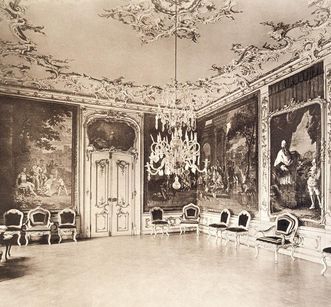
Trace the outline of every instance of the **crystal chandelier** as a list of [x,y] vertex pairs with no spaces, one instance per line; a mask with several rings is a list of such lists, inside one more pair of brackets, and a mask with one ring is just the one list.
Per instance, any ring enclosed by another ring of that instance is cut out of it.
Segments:
[[199,169],[200,159],[200,146],[197,139],[197,133],[192,131],[196,130],[196,115],[194,107],[194,102],[189,91],[182,88],[178,89],[177,74],[177,27],[178,17],[177,0],[175,0],[175,61],[174,86],[166,89],[163,93],[162,99],[163,105],[159,105],[155,119],[155,127],[157,131],[160,128],[170,134],[170,139],[166,136],[161,137],[160,132],[157,136],[156,140],[152,137],[151,153],[149,158],[150,160],[146,165],[149,181],[152,175],[167,176],[174,175],[174,179],[173,188],[178,190],[181,186],[179,179],[186,171],[190,171],[194,174],[197,172],[207,172],[208,160],[205,160],[203,170]]
[[194,102],[191,94],[188,89],[183,89],[179,90],[177,82],[176,80],[174,86],[169,88],[165,89],[161,98],[163,102],[162,106],[159,104],[156,116],[155,117],[155,127],[158,131],[159,127],[159,121],[163,132],[167,128],[170,134],[175,128],[184,127],[189,131],[193,131],[196,130],[196,113],[194,107]]

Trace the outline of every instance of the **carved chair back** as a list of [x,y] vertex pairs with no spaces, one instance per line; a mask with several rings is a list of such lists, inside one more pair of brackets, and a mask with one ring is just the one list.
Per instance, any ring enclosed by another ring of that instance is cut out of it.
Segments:
[[250,213],[245,210],[244,210],[240,212],[238,216],[238,227],[243,228],[247,231],[250,223],[251,217]]
[[65,208],[58,213],[58,216],[59,226],[64,226],[62,225],[69,226],[75,226],[76,220],[76,213],[73,209],[67,208]]
[[38,207],[34,209],[33,209],[28,212],[28,227],[30,228],[34,226],[44,226],[49,227],[51,226],[51,222],[50,221],[51,215],[49,211],[43,208],[39,207]]
[[17,229],[21,229],[21,228],[23,224],[23,219],[24,215],[23,212],[20,211],[16,209],[10,209],[4,213],[4,223],[7,228],[8,229],[13,228]]
[[164,212],[162,208],[158,207],[152,207],[154,208],[150,209],[150,215],[152,223],[154,221],[159,221],[163,220],[163,218]]
[[226,226],[230,225],[229,224],[231,214],[229,210],[225,208],[226,209],[223,209],[220,215],[220,224],[222,224]]
[[291,239],[293,239],[298,229],[298,221],[297,217],[290,213],[283,213],[285,214],[278,215],[276,219],[276,226],[275,235],[283,236],[288,237]]
[[186,220],[199,220],[200,216],[200,210],[199,206],[196,205],[192,203],[189,204],[184,206],[183,209],[183,218]]

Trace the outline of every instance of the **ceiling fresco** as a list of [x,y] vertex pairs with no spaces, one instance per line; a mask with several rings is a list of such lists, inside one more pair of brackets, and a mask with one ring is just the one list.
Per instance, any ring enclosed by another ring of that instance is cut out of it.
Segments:
[[[90,97],[105,105],[115,106],[116,102],[129,108],[133,106],[156,106],[161,103],[164,89],[173,86],[174,40],[174,22],[175,0],[78,0],[55,1],[45,0],[0,0],[0,85],[60,93],[66,93],[79,97]],[[238,90],[250,89],[252,84],[270,72],[300,58],[308,63],[322,57],[330,52],[331,36],[330,0],[277,0],[271,2],[262,0],[247,1],[195,0],[178,0],[179,39],[178,53],[179,87],[191,91],[196,111]]]

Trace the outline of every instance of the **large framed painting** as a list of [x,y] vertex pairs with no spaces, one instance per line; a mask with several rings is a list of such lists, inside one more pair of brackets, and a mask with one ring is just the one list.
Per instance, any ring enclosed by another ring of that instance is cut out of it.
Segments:
[[[173,189],[172,185],[174,181],[173,176],[164,176],[155,175],[148,179],[148,175],[145,167],[144,172],[144,212],[148,212],[152,208],[156,206],[163,208],[166,211],[176,211],[181,210],[184,205],[191,203],[196,203],[196,177],[188,171],[183,174],[179,180],[181,184],[181,188],[177,190]],[[158,133],[161,133],[162,137],[167,135],[167,131],[161,132],[155,129],[155,115],[149,114],[145,114],[144,119],[144,165],[146,165],[149,160],[151,150],[152,140],[151,135],[155,139]],[[171,138],[169,134],[167,138]]]
[[1,195],[5,203],[2,211],[11,207],[27,210],[40,205],[50,210],[58,210],[68,207],[74,207],[75,181],[76,155],[76,107],[60,104],[32,101],[20,99],[5,98],[1,97],[1,109],[6,108],[6,113],[0,112],[0,123],[5,126],[0,143],[5,148],[0,154],[0,161],[1,169],[7,170],[0,178],[0,185],[8,187]]
[[284,211],[291,212],[303,220],[319,221],[323,215],[324,209],[323,199],[324,189],[324,169],[323,165],[324,161],[323,138],[321,126],[324,124],[323,116],[324,100],[320,99],[316,99],[303,104],[290,104],[286,109],[272,113],[270,117],[270,199],[270,206],[271,214],[278,214]]
[[203,173],[199,175],[197,180],[198,194],[198,202],[200,206],[211,211],[219,211],[225,208],[232,210],[236,214],[244,209],[249,210],[254,214],[258,211],[258,175],[257,171],[258,163],[258,122],[257,109],[258,95],[251,95],[233,105],[199,121],[198,126],[198,134],[200,138],[202,160],[207,159],[210,161],[207,173]]

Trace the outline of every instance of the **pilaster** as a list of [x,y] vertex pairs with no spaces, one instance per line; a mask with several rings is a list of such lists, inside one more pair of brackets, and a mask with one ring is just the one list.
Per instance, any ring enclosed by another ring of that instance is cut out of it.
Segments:
[[269,155],[269,126],[268,121],[269,103],[269,99],[268,86],[265,86],[260,89],[259,110],[259,174],[259,214],[262,221],[270,221],[269,190],[269,170],[270,166]]
[[327,230],[331,231],[331,203],[330,205],[331,197],[331,177],[330,179],[331,173],[331,54],[324,59],[324,69],[325,91],[325,98],[327,102],[327,108],[325,126],[325,131],[326,149],[327,151],[325,157],[325,166],[326,170],[325,183],[325,205],[326,203],[325,210],[325,222]]

